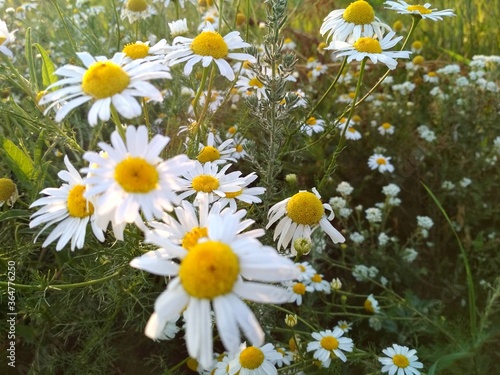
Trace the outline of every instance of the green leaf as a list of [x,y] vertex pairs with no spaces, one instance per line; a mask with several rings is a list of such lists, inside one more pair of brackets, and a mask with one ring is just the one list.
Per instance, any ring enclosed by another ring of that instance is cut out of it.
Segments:
[[34,155],[34,160],[37,166],[39,166],[40,165],[42,161],[43,149],[45,142],[44,133],[43,129],[39,135],[35,144]]
[[32,44],[31,39],[31,29],[29,26],[26,31],[25,38],[25,55],[27,63],[29,69],[30,81],[33,84],[36,91],[39,91],[38,81],[37,78],[35,66],[33,56]]
[[470,63],[470,59],[468,59],[462,55],[459,54],[451,50],[446,49],[442,48],[441,50],[456,60],[465,64],[469,64]]
[[459,352],[455,353],[452,353],[441,357],[431,366],[429,370],[428,375],[431,375],[438,374],[437,370],[441,370],[444,369],[448,367],[458,360],[461,359],[467,358],[472,356],[474,354],[467,352]]
[[5,138],[2,143],[2,146],[8,157],[17,167],[22,174],[25,179],[31,179],[35,177],[35,171],[34,167],[33,162],[30,157],[26,154],[10,140]]
[[46,50],[39,44],[35,42],[34,46],[39,50],[42,60],[42,75],[43,83],[44,87],[46,87],[53,83],[57,82],[57,77],[54,73],[55,67]]
[[15,218],[29,218],[30,214],[30,212],[26,210],[18,209],[11,209],[0,214],[0,222]]

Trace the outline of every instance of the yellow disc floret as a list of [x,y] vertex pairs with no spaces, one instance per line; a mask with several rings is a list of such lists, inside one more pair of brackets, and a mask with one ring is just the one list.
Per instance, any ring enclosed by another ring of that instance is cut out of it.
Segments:
[[295,294],[304,295],[306,291],[306,288],[304,284],[299,282],[298,282],[293,285],[292,289]]
[[420,13],[421,14],[428,14],[432,13],[432,10],[428,9],[421,5],[411,5],[407,7],[407,10],[411,12],[416,11]]
[[156,168],[141,157],[128,157],[116,165],[115,172],[115,179],[122,188],[129,193],[147,193],[156,188],[159,181],[159,175]]
[[260,88],[262,88],[264,86],[263,83],[257,78],[255,77],[249,80],[249,86]]
[[182,260],[179,270],[179,276],[182,284],[186,292],[193,297],[203,299],[213,299],[218,296],[231,292],[239,274],[239,261],[237,256],[227,244],[217,241],[207,241],[198,244],[191,248],[186,257]]
[[317,121],[315,117],[311,117],[306,120],[306,124],[312,126],[312,125],[316,125]]
[[67,207],[70,217],[84,218],[93,214],[94,210],[93,205],[84,198],[83,195],[85,192],[85,185],[76,185],[68,192],[67,203]]
[[249,369],[256,369],[261,366],[265,359],[264,353],[260,349],[253,346],[249,346],[240,353],[239,360],[242,368]]
[[403,355],[399,354],[397,354],[392,357],[393,362],[397,367],[401,368],[405,368],[409,366],[409,362],[407,357]]
[[121,92],[127,88],[130,82],[130,76],[117,64],[110,61],[99,61],[92,64],[85,73],[82,78],[82,89],[86,94],[98,99],[107,98]]
[[4,202],[8,200],[13,196],[17,189],[16,185],[11,179],[7,178],[0,178],[0,202]]
[[192,185],[193,189],[199,192],[203,192],[208,193],[212,192],[218,188],[219,187],[219,183],[218,179],[210,175],[206,175],[202,174],[200,175],[195,177],[192,181]]
[[368,298],[366,301],[365,299],[364,306],[365,310],[371,313],[374,313],[375,311],[372,303]]
[[220,153],[217,148],[216,148],[212,146],[205,146],[200,152],[197,157],[197,160],[201,163],[212,162],[220,159]]
[[126,4],[126,8],[130,11],[135,12],[142,12],[147,10],[148,5],[146,1],[147,0],[128,0]]
[[360,52],[371,53],[377,53],[377,54],[382,52],[382,49],[379,41],[373,38],[369,37],[362,37],[357,40],[353,45],[353,46],[356,50]]
[[321,339],[320,344],[323,348],[329,351],[337,349],[339,344],[338,340],[335,337],[331,336],[326,336]]
[[125,46],[122,51],[128,57],[135,60],[135,59],[139,59],[144,58],[149,55],[149,46],[145,43],[130,43]]
[[377,164],[380,165],[386,165],[387,163],[386,159],[384,158],[377,158],[376,161]]
[[292,197],[288,202],[286,208],[288,216],[296,223],[306,225],[317,225],[324,214],[324,209],[320,200],[315,194],[308,192],[299,192]]
[[228,55],[228,47],[222,36],[218,33],[213,31],[205,31],[200,34],[192,41],[191,48],[194,53],[201,56],[210,56],[216,59],[223,58]]
[[198,242],[200,238],[203,238],[208,236],[207,228],[205,227],[194,227],[193,229],[185,234],[182,240],[181,246],[185,249],[187,250],[191,250]]
[[347,22],[353,23],[357,25],[362,25],[369,24],[375,20],[375,14],[373,9],[370,4],[363,0],[357,0],[359,1],[352,2],[345,10],[343,14],[343,19]]
[[312,281],[316,283],[320,283],[323,280],[321,275],[317,274],[316,274],[311,278],[311,282]]
[[235,192],[225,192],[225,198],[227,198],[231,199],[236,197],[242,194],[242,190],[239,190]]

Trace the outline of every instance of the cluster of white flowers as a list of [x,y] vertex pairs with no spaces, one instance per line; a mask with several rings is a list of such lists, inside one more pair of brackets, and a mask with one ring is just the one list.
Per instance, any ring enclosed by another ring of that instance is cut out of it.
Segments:
[[355,279],[360,282],[375,278],[379,272],[379,271],[376,267],[372,266],[368,267],[364,265],[360,264],[361,265],[355,265],[353,269],[352,274]]
[[365,210],[366,215],[366,219],[371,223],[380,223],[382,220],[382,212],[379,208],[373,207]]
[[436,139],[437,138],[434,131],[430,129],[425,125],[419,125],[421,126],[417,127],[417,133],[418,131],[420,137],[426,141],[429,142],[434,142]]

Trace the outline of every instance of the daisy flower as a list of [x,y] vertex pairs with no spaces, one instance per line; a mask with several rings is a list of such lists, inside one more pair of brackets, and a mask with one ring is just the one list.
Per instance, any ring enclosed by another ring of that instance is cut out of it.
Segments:
[[310,262],[304,261],[306,262],[296,263],[296,267],[300,270],[300,274],[298,278],[299,281],[307,282],[317,273],[315,269],[308,263]]
[[146,0],[126,0],[125,5],[122,9],[121,15],[121,19],[128,18],[129,22],[132,23],[137,21],[141,19],[145,19],[157,13],[153,7],[149,6]]
[[197,202],[204,197],[208,198],[209,203],[213,203],[219,199],[225,197],[227,193],[236,193],[241,191],[241,184],[245,181],[240,177],[241,172],[237,171],[226,174],[227,170],[231,167],[232,164],[226,164],[219,172],[217,165],[210,162],[202,164],[198,161],[194,161],[194,168],[189,169],[183,173],[181,178],[177,179],[180,185],[179,191],[184,191],[179,195],[180,199],[184,199],[196,193],[195,202]]
[[347,127],[345,134],[346,139],[351,140],[358,140],[362,138],[362,136],[360,132],[353,126],[351,126],[351,125]]
[[390,162],[391,157],[387,157],[381,154],[376,153],[369,157],[368,164],[368,166],[373,170],[378,169],[379,172],[383,173],[387,171],[391,173],[394,171],[394,167]]
[[[138,225],[142,224],[141,212],[148,221],[154,218],[161,218],[165,210],[169,211],[173,210],[173,205],[179,204],[180,200],[173,191],[181,187],[176,183],[176,179],[182,172],[191,167],[193,162],[185,155],[179,155],[167,160],[162,160],[159,156],[169,142],[170,138],[157,134],[149,143],[147,126],[134,127],[129,125],[126,130],[126,138],[125,143],[117,131],[113,132],[111,136],[111,145],[102,142],[98,145],[106,152],[107,158],[95,152],[86,152],[83,157],[91,164],[91,168],[85,168],[83,172],[89,172],[89,176],[85,180],[89,187],[85,194],[86,199],[95,197],[96,201],[98,221],[100,228],[105,229],[109,221],[116,225],[122,225],[122,229],[125,224],[134,222]],[[123,230],[117,230],[114,235],[119,239],[123,239]]]
[[249,307],[242,299],[259,303],[286,303],[290,297],[285,288],[267,284],[269,282],[282,282],[296,278],[298,274],[296,267],[290,260],[279,255],[275,249],[262,245],[257,238],[259,234],[247,235],[238,232],[240,217],[231,213],[223,215],[212,215],[207,224],[207,237],[187,251],[179,246],[169,246],[163,249],[152,251],[132,260],[130,266],[146,270],[155,274],[172,278],[164,292],[156,300],[154,312],[144,331],[149,338],[156,339],[168,321],[184,310],[187,349],[190,356],[198,360],[205,369],[211,366],[213,360],[212,309],[215,315],[215,321],[222,343],[229,352],[236,352],[241,342],[240,329],[256,348],[264,343],[264,333]]
[[161,102],[163,98],[159,90],[147,81],[152,79],[172,77],[165,66],[161,65],[159,61],[149,61],[139,60],[127,61],[124,53],[116,53],[113,58],[109,60],[104,57],[94,57],[86,52],[76,53],[87,69],[69,64],[56,70],[54,74],[66,77],[49,86],[46,90],[50,90],[55,87],[67,85],[43,96],[39,101],[40,105],[53,103],[44,111],[44,115],[54,106],[62,104],[56,113],[55,122],[61,122],[71,110],[89,101],[94,101],[88,113],[88,121],[91,126],[95,126],[99,119],[107,122],[110,118],[112,105],[118,113],[127,119],[131,119],[138,116],[142,113],[142,107],[134,97],[146,97],[150,100]]
[[352,352],[354,345],[352,339],[343,337],[344,331],[336,326],[333,331],[329,330],[318,332],[313,332],[312,336],[315,340],[307,344],[307,352],[314,351],[313,357],[322,362],[323,367],[329,367],[330,365],[332,356],[340,358],[344,362],[348,361],[343,351],[348,352]]
[[[296,251],[293,244],[297,238],[305,238],[311,240],[311,233],[319,226],[328,234],[334,243],[344,242],[345,238],[328,222],[334,218],[333,210],[329,204],[322,204],[321,197],[315,188],[312,188],[313,193],[306,191],[302,191],[289,198],[287,198],[271,207],[268,214],[269,222],[266,227],[267,229],[279,220],[279,222],[275,229],[273,240],[279,237],[278,248],[286,248],[291,241],[292,243],[292,254],[296,256]],[[325,209],[331,212],[326,217]]]
[[247,205],[251,205],[255,203],[260,203],[263,201],[256,196],[264,194],[266,189],[262,187],[247,187],[259,177],[253,171],[252,173],[242,178],[242,181],[240,185],[240,190],[236,192],[226,192],[225,197],[220,198],[219,201],[224,208],[228,204],[231,210],[236,211],[238,201],[242,202]]
[[319,133],[324,131],[324,125],[325,121],[321,119],[317,119],[316,117],[309,117],[306,121],[300,128],[301,131],[305,133],[309,136],[311,136],[315,133]]
[[296,303],[299,307],[302,303],[303,297],[306,293],[307,292],[313,292],[313,288],[311,286],[307,286],[305,283],[301,282],[290,282],[285,284],[287,286],[288,290],[290,293],[290,298],[288,302],[292,303]]
[[102,230],[96,225],[93,204],[84,197],[86,191],[86,187],[80,174],[73,166],[66,155],[64,160],[67,170],[63,170],[58,173],[59,178],[66,182],[59,188],[48,188],[41,191],[46,197],[41,198],[32,203],[30,207],[44,206],[31,216],[30,229],[44,223],[45,225],[35,239],[51,225],[58,223],[43,243],[42,248],[46,246],[58,239],[56,247],[57,251],[61,250],[70,240],[72,252],[76,248],[81,249],[84,244],[87,225],[90,221],[92,230],[96,238],[100,241],[104,241],[104,235]]
[[332,11],[326,16],[320,29],[321,36],[326,36],[327,41],[330,37],[333,41],[344,41],[351,42],[356,40],[363,36],[373,37],[375,35],[381,40],[383,36],[384,30],[391,31],[390,27],[382,22],[377,18],[371,5],[367,2],[363,0],[353,1],[346,9],[340,9]]
[[166,55],[165,60],[170,66],[180,63],[185,62],[184,71],[184,75],[190,75],[195,64],[201,61],[204,68],[208,67],[213,61],[217,65],[221,74],[229,80],[233,80],[235,76],[231,67],[225,59],[228,58],[244,61],[255,61],[254,57],[248,54],[231,52],[233,50],[251,46],[241,38],[238,31],[233,31],[223,37],[217,32],[216,32],[209,22],[198,36],[193,39],[180,36],[174,38],[172,51]]
[[170,31],[171,36],[174,37],[178,36],[183,35],[189,32],[189,29],[187,25],[187,21],[185,17],[184,19],[180,19],[172,22],[169,22],[168,24]]
[[283,359],[283,356],[275,350],[273,344],[269,343],[261,347],[255,346],[250,346],[242,345],[239,353],[230,363],[229,375],[237,374],[240,375],[277,375],[278,373],[274,363],[278,360]]
[[399,375],[419,375],[420,373],[417,369],[423,368],[423,364],[417,361],[416,350],[412,349],[411,350],[405,346],[401,346],[397,344],[393,344],[392,347],[385,348],[382,352],[388,357],[379,357],[378,360],[383,366],[381,370],[382,373],[396,374]]
[[329,294],[331,290],[331,287],[329,282],[323,279],[323,275],[315,273],[311,278],[308,283],[309,284],[307,285],[312,287],[314,291],[318,291],[323,292],[327,294]]
[[290,351],[282,347],[277,347],[276,350],[280,355],[281,353],[281,358],[272,361],[275,366],[279,367],[283,367],[284,365],[289,366],[293,361],[293,353]]
[[199,147],[199,153],[196,159],[201,163],[212,162],[212,164],[225,164],[230,161],[235,162],[237,161],[230,156],[236,149],[233,147],[227,148],[232,145],[234,141],[233,139],[228,139],[216,147],[214,134],[211,132],[209,132],[207,139],[206,145],[200,144]]
[[378,301],[374,298],[373,294],[370,294],[367,298],[364,303],[364,306],[365,310],[373,314],[380,313],[380,309]]
[[392,124],[388,122],[385,122],[377,128],[377,129],[381,135],[390,135],[394,134],[395,128]]
[[150,42],[149,41],[145,42],[138,41],[134,43],[130,43],[125,46],[122,51],[125,55],[125,60],[131,61],[132,60],[143,59],[151,61],[151,60],[162,59],[167,51],[168,47],[167,41],[165,39],[161,39],[161,40],[151,47],[149,46]]
[[7,178],[0,178],[0,208],[5,204],[12,207],[16,201],[19,197],[17,186],[11,179]]
[[375,65],[379,62],[383,63],[391,70],[395,69],[397,65],[395,58],[409,58],[411,52],[407,51],[388,51],[388,49],[394,47],[403,37],[401,36],[394,38],[395,32],[392,31],[379,40],[369,36],[362,37],[357,39],[352,43],[348,43],[340,41],[332,41],[326,49],[330,50],[334,50],[333,55],[336,57],[341,57],[346,56],[349,64],[352,60],[360,61],[368,57]]
[[260,81],[257,76],[254,72],[248,72],[248,73],[240,75],[235,85],[236,88],[238,88],[240,92],[244,93],[248,96],[255,94],[259,98],[265,97],[266,88],[263,82]]
[[414,15],[419,16],[423,19],[429,19],[434,21],[441,20],[443,16],[455,16],[452,9],[441,10],[439,11],[436,9],[431,9],[431,3],[426,3],[423,5],[411,5],[401,0],[396,1],[387,1],[383,3],[389,6],[384,9],[394,10],[401,14],[410,14]]
[[336,326],[346,333],[350,331],[352,328],[352,323],[348,323],[347,321],[343,320],[340,321],[339,320]]
[[13,55],[12,51],[6,46],[11,43],[15,40],[15,38],[14,34],[17,30],[10,32],[9,31],[6,24],[3,20],[0,20],[0,52],[11,58],[13,57]]

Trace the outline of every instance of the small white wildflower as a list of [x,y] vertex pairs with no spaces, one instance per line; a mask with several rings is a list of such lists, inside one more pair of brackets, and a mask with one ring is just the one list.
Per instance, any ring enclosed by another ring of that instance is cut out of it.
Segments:
[[382,211],[378,208],[373,207],[365,210],[366,215],[366,219],[371,223],[378,223],[382,221]]
[[415,249],[411,248],[405,248],[403,251],[402,256],[403,260],[409,263],[412,263],[416,258],[418,254],[418,253]]
[[425,229],[430,229],[434,225],[433,221],[430,217],[426,216],[417,216],[417,223],[418,227]]
[[353,187],[347,182],[343,181],[338,185],[336,190],[340,193],[340,194],[349,196],[353,191]]
[[376,277],[379,271],[376,267],[372,266],[368,267],[364,265],[360,264],[361,265],[355,265],[352,272],[353,277],[359,282],[366,281],[370,278],[372,278]]
[[353,232],[349,237],[351,241],[355,243],[356,244],[361,244],[365,239],[365,237],[363,235],[358,232]]
[[389,241],[389,236],[383,232],[379,234],[378,239],[378,244],[381,246],[386,246]]
[[388,197],[395,197],[399,194],[400,190],[400,189],[396,184],[390,183],[382,188],[382,193]]
[[472,180],[466,177],[464,177],[459,183],[461,187],[465,188],[469,186],[472,182]]
[[453,190],[455,188],[455,184],[453,182],[446,180],[442,182],[441,187],[446,190]]
[[342,217],[346,218],[350,216],[352,213],[352,209],[346,207],[339,209],[339,216]]

